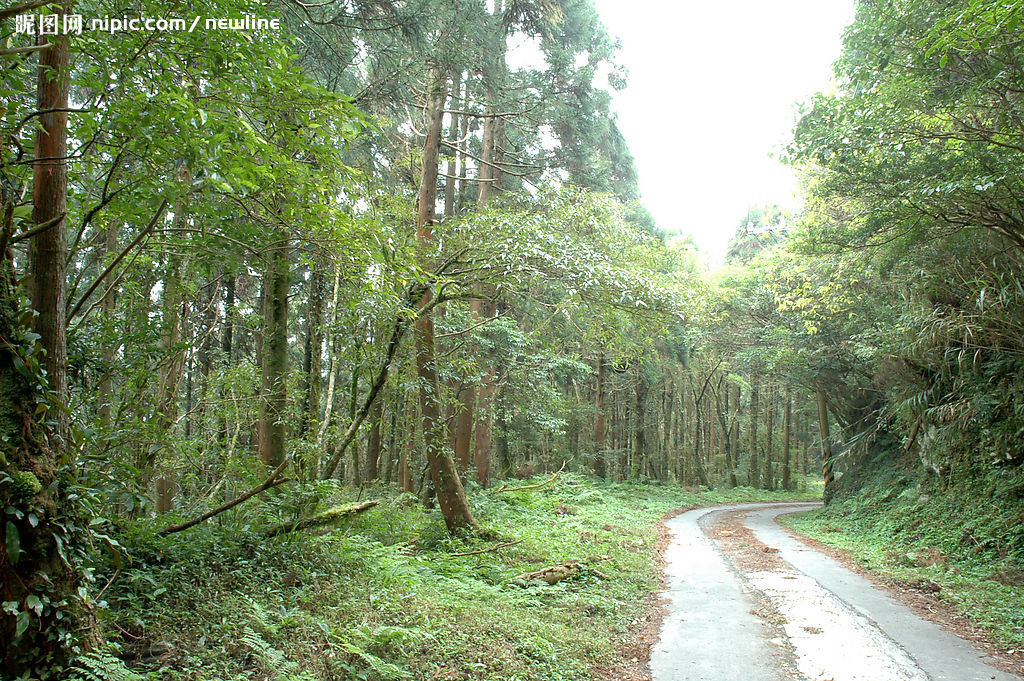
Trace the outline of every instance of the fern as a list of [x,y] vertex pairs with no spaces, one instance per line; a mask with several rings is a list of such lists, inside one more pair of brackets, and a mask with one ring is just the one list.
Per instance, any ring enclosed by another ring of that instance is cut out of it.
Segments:
[[286,674],[296,671],[298,666],[295,662],[288,660],[284,652],[275,647],[264,639],[262,635],[256,632],[251,627],[246,627],[239,642],[250,648],[263,665],[269,671],[278,671]]
[[144,681],[144,677],[137,674],[126,667],[122,661],[108,650],[91,651],[80,656],[74,661],[68,681]]
[[411,678],[411,673],[370,653],[354,643],[347,641],[337,640],[337,647],[346,652],[356,657],[382,678],[388,681]]
[[284,651],[280,650],[264,639],[262,635],[250,627],[246,627],[238,641],[248,647],[260,662],[271,677],[280,681],[312,681],[314,677],[308,670],[302,670],[297,662],[289,659]]

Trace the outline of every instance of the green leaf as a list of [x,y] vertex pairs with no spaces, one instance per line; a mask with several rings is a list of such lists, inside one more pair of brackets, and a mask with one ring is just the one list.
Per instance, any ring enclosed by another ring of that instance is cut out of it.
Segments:
[[30,621],[30,614],[26,611],[22,611],[17,615],[15,638],[19,638],[28,628]]
[[36,612],[37,616],[42,616],[43,605],[42,601],[36,596],[33,594],[26,597],[26,606],[30,609]]
[[12,564],[16,564],[20,557],[20,535],[16,526],[11,522],[7,520],[6,527],[6,549]]

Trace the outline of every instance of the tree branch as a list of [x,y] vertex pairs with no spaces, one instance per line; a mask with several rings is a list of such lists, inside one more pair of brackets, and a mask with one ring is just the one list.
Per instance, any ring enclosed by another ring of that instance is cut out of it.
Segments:
[[66,217],[66,213],[63,212],[58,215],[26,232],[23,232],[13,236],[8,241],[12,245],[35,236],[53,227],[61,222]]
[[486,324],[495,321],[505,315],[503,312],[490,317],[486,318],[479,322],[459,331],[447,333],[437,334],[436,338],[440,339],[443,338],[447,338],[464,334]]
[[0,10],[0,20],[1,20],[39,8],[55,2],[57,0],[30,0],[22,4],[13,6]]
[[45,50],[50,48],[54,43],[49,42],[41,45],[37,45],[15,48],[6,48],[0,49],[0,56],[7,56],[21,54],[27,54]]
[[78,301],[67,317],[69,320],[73,318],[106,277],[108,277],[115,267],[151,232],[163,214],[168,204],[168,200],[164,199],[150,222],[136,237],[93,282],[88,289]]
[[480,163],[498,170],[506,174],[522,178],[528,177],[529,173],[522,173],[509,170],[506,166],[486,161],[480,157],[469,152],[445,140],[439,140],[440,144],[447,147],[455,150],[475,160]]
[[252,497],[268,489],[291,481],[291,478],[279,479],[292,459],[288,457],[278,465],[263,482],[231,500],[186,522],[169,526],[159,532],[158,536],[164,536],[188,529],[205,521],[238,505]]

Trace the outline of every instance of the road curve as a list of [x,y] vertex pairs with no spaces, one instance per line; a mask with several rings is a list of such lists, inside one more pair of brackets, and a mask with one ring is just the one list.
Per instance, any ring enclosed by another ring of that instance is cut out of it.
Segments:
[[[653,681],[977,681],[1020,681],[1024,678],[1003,672],[987,664],[985,655],[958,637],[923,619],[860,576],[788,535],[775,521],[776,516],[815,506],[811,504],[737,504],[689,511],[666,521],[672,540],[666,553],[667,611],[650,663]],[[733,511],[745,511],[741,522],[783,563],[771,569],[739,567],[703,529]]]

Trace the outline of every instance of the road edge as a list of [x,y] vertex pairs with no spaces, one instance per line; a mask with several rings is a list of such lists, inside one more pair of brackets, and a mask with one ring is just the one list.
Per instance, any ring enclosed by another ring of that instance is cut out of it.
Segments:
[[667,612],[667,599],[665,595],[668,585],[665,569],[666,565],[665,553],[671,541],[671,535],[665,523],[675,517],[693,510],[704,508],[712,508],[726,504],[696,505],[674,509],[663,514],[656,524],[656,540],[652,551],[655,562],[658,566],[659,582],[656,589],[644,597],[644,615],[633,623],[640,626],[638,630],[633,628],[617,649],[616,662],[610,666],[596,668],[594,677],[595,681],[651,681],[652,677],[649,664],[651,652],[659,637],[662,623]]
[[863,577],[911,610],[920,617],[936,624],[948,632],[966,641],[988,658],[988,663],[1004,672],[1024,677],[1024,651],[1007,651],[1005,646],[992,638],[963,611],[932,593],[925,591],[911,583],[901,581],[864,566],[849,551],[829,545],[803,534],[784,524],[778,522],[778,518],[806,511],[798,510],[780,515],[773,519],[788,535],[812,549],[832,558],[851,571]]

